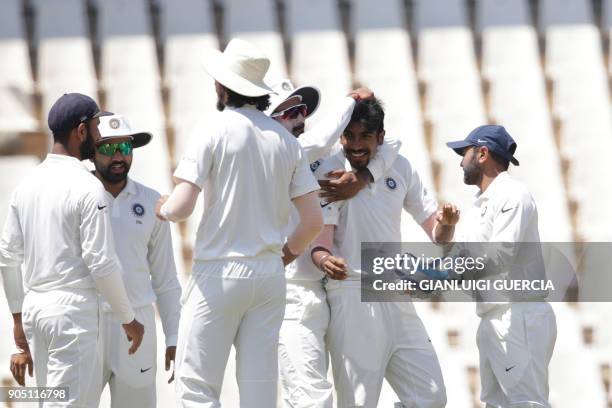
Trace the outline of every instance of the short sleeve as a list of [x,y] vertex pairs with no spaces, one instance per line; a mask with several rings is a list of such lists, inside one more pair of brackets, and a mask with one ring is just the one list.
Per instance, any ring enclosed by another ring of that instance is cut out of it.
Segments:
[[404,208],[414,219],[418,224],[422,224],[429,216],[437,211],[438,206],[437,202],[430,192],[423,184],[418,173],[407,162],[406,170],[406,174],[408,186],[404,200]]
[[197,126],[192,136],[187,149],[181,158],[173,175],[176,178],[184,180],[196,185],[202,190],[211,170],[213,162],[215,141],[222,130],[218,127],[205,131],[199,126]]
[[299,157],[297,165],[293,173],[290,186],[290,198],[293,199],[311,192],[319,190],[319,185],[312,172],[308,159],[301,146],[297,145],[298,149],[299,149],[298,154]]

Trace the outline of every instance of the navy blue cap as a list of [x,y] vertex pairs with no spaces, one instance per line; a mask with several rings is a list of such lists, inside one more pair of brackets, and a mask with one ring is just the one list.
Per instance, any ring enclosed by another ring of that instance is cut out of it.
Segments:
[[88,96],[78,93],[68,93],[60,97],[51,108],[48,115],[48,125],[51,131],[55,133],[62,131],[68,131],[78,126],[79,124],[95,118],[109,113],[101,111],[96,102]]
[[463,151],[466,147],[474,146],[478,147],[483,146],[487,147],[493,153],[517,166],[520,164],[514,156],[517,147],[516,143],[503,126],[495,125],[483,125],[475,129],[469,134],[465,140],[452,142],[448,142],[447,146],[453,149],[457,154],[462,155]]

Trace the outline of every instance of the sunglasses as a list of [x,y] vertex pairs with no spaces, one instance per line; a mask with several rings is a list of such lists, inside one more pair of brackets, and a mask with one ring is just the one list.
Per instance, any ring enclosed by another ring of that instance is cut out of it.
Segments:
[[97,147],[97,151],[101,154],[106,156],[111,157],[119,150],[122,155],[126,156],[131,154],[133,149],[133,145],[131,141],[125,141],[118,143],[109,143],[103,144]]
[[307,106],[304,104],[301,104],[291,107],[279,112],[272,114],[271,117],[275,118],[280,117],[284,120],[297,118],[299,115],[306,116],[307,112]]

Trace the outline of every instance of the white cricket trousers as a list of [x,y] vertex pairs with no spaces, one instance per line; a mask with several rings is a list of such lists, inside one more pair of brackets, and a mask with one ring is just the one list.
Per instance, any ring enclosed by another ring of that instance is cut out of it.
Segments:
[[327,380],[327,372],[328,364],[326,344],[326,335],[330,318],[330,313],[325,289],[322,280],[316,281],[287,281],[287,301],[284,319],[280,330],[279,347],[279,358],[283,399],[285,408],[332,408],[333,385]]
[[331,309],[331,317],[328,333],[328,341],[332,364],[334,383],[338,396],[338,408],[376,408],[384,379],[386,378],[404,406],[408,408],[440,408],[446,406],[446,393],[441,370],[437,356],[424,326],[411,302],[361,302],[360,281],[330,281],[326,285],[328,301]]
[[236,374],[240,397],[240,406],[258,408],[276,407],[277,401],[278,366],[278,337],[284,314],[286,289],[284,268],[280,257],[275,255],[255,258],[236,258],[217,261],[195,262],[183,296],[183,306],[179,327],[175,374],[177,407],[220,407],[219,400],[225,368],[232,343],[236,349]]
[[530,407],[550,407],[548,400],[549,390],[548,369],[556,340],[557,328],[554,312],[547,302],[526,302],[524,303],[513,303],[497,306],[482,317],[477,334],[477,343],[480,357],[481,399],[489,407],[519,408]]
[[134,354],[129,355],[128,351],[131,345],[120,322],[116,318],[112,312],[108,311],[103,313],[102,326],[103,349],[102,378],[102,389],[108,382],[111,396],[111,408],[150,408],[156,406],[156,345],[155,310],[152,304],[134,309],[136,320],[143,324],[145,329],[144,336],[139,348]]
[[68,402],[41,402],[40,407],[97,407],[100,395],[101,375],[101,350],[99,346],[99,323],[100,309],[96,289],[84,289],[67,288],[45,292],[28,291],[23,301],[23,326],[33,359],[36,385],[40,387],[68,387]]

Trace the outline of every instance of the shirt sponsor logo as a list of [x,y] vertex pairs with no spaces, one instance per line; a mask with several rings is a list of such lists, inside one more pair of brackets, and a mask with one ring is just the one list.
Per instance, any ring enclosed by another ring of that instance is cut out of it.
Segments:
[[484,206],[481,212],[481,217],[482,217],[486,214],[487,208],[487,206]]
[[511,207],[509,208],[502,208],[501,212],[504,213],[505,213],[515,208],[516,207]]
[[101,210],[107,207],[106,205],[102,206],[101,205],[97,205],[97,209],[100,210]]
[[317,170],[321,163],[318,160],[310,164],[310,168],[312,172],[315,172]]
[[139,217],[143,217],[145,213],[145,211],[144,206],[138,203],[135,203],[132,207],[132,211],[135,216]]
[[389,189],[394,190],[397,188],[397,183],[393,178],[389,177],[385,179],[385,183]]

